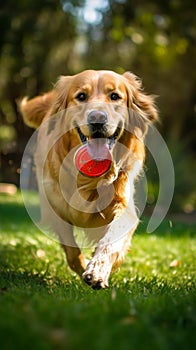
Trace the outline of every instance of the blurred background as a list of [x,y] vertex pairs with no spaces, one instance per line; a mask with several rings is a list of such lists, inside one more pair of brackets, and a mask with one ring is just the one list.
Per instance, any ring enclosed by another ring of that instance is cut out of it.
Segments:
[[[25,146],[33,131],[24,125],[17,107],[17,101],[24,96],[32,97],[43,92],[50,90],[60,75],[71,75],[86,69],[107,69],[122,73],[128,70],[141,77],[146,91],[157,96],[157,105],[159,109],[161,122],[157,126],[164,138],[171,153],[175,169],[175,192],[170,211],[192,213],[196,208],[196,191],[195,184],[196,164],[195,160],[196,140],[196,68],[196,2],[192,0],[159,0],[153,1],[137,0],[75,0],[71,1],[63,0],[7,0],[1,1],[0,10],[0,182],[13,184],[19,186],[21,160]],[[150,208],[155,204],[158,193],[158,178],[156,167],[152,166],[153,160],[148,154],[146,172],[149,183],[147,204]]]

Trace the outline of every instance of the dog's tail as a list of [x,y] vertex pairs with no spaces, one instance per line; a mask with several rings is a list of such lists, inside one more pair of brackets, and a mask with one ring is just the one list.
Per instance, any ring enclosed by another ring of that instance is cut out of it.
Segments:
[[50,92],[43,94],[45,95],[38,96],[32,99],[28,100],[28,98],[27,97],[23,98],[21,102],[19,102],[19,108],[23,117],[24,122],[29,126],[35,129],[39,127],[42,122],[42,121],[47,115],[51,108],[52,107],[55,96],[55,92],[54,91],[50,91]]

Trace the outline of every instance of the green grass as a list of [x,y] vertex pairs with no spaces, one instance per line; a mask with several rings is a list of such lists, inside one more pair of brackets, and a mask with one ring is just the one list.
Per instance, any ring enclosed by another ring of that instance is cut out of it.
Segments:
[[[108,350],[106,349],[166,350],[181,349],[192,350],[196,342],[195,332],[196,328],[196,231],[194,226],[187,226],[166,220],[153,234],[145,234],[145,222],[141,224],[134,237],[131,248],[121,269],[111,276],[109,289],[105,290],[95,291],[86,286],[78,277],[69,270],[64,258],[63,252],[58,244],[39,231],[30,220],[24,208],[20,194],[14,196],[0,195],[0,348],[4,350],[14,349],[64,349],[68,350],[77,349]],[[175,260],[179,262],[178,266],[170,267],[171,262]]]

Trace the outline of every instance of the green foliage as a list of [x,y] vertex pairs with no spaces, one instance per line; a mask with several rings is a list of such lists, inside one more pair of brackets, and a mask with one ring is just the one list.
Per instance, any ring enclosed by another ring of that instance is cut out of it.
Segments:
[[170,150],[173,157],[173,161],[175,169],[175,192],[174,196],[173,207],[172,205],[173,210],[178,211],[182,209],[186,212],[189,213],[193,212],[196,208],[196,195],[195,180],[193,174],[196,174],[196,167],[195,158],[193,154],[189,152],[189,150],[184,139],[178,146],[177,148],[175,144],[170,144]]
[[[184,140],[177,146],[173,143],[168,143],[169,150],[171,154],[175,172],[175,184],[174,193],[171,206],[170,212],[176,212],[183,211],[187,213],[190,213],[194,211],[196,207],[196,200],[195,179],[193,175],[196,171],[196,166],[195,159],[193,154],[189,152],[189,149],[185,140]],[[160,181],[156,165],[151,154],[148,151],[147,154],[145,168],[145,172],[147,179],[147,187],[148,192],[147,197],[147,206],[153,208],[157,201],[159,193],[159,181]],[[160,155],[161,158],[165,155]]]
[[0,211],[1,215],[0,228],[1,243],[0,248],[0,327],[1,349],[84,349],[108,349],[175,350],[193,349],[195,343],[196,309],[195,251],[196,247],[195,227],[165,221],[157,231],[149,235],[145,233],[146,221],[142,222],[133,240],[132,248],[120,270],[113,274],[110,280],[110,286],[108,290],[94,291],[87,286],[74,274],[68,269],[62,250],[59,245],[37,230],[30,221],[22,204],[22,197],[18,194],[14,197],[0,195]]
[[[5,3],[1,12],[1,16],[4,25],[1,38],[3,39],[1,43],[1,95],[3,92],[3,98],[20,97],[26,90],[26,94],[31,95],[40,92],[44,88],[51,88],[51,83],[58,71],[59,51],[63,44],[65,49],[61,57],[61,69],[64,64],[62,72],[67,70],[66,65],[70,43],[76,35],[76,18],[69,12],[64,12],[59,1],[54,1],[39,2],[30,1],[26,2],[22,1],[17,2],[9,1]],[[54,61],[57,66],[54,69]]]

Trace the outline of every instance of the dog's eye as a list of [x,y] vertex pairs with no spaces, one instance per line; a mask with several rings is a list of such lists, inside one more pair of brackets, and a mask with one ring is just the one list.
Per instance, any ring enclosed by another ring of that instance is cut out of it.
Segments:
[[80,92],[76,97],[77,100],[81,102],[84,102],[87,98],[87,94],[83,92]]
[[113,93],[115,92],[111,93],[110,98],[112,101],[116,101],[120,99],[121,99],[121,98],[118,93]]

